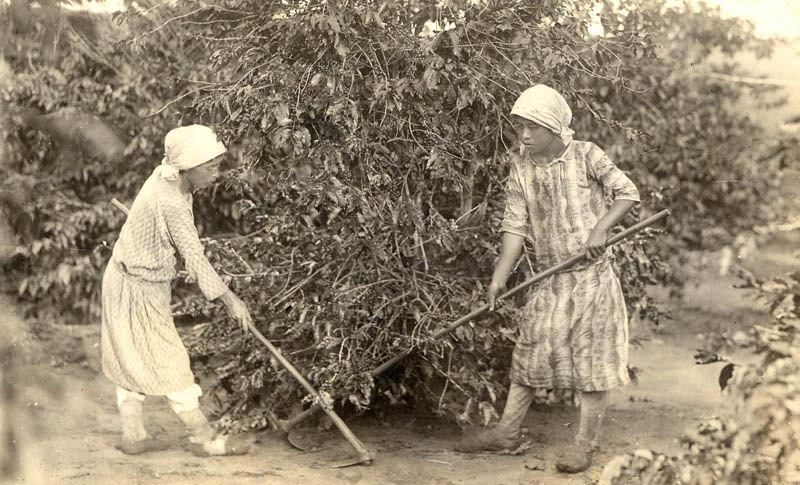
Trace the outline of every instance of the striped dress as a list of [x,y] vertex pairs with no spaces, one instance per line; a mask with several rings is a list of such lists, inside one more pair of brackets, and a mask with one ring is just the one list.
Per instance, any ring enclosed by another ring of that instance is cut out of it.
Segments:
[[155,175],[147,180],[134,201],[127,220],[123,226],[104,274],[102,285],[102,322],[101,331],[102,361],[104,374],[119,387],[146,395],[163,395],[184,390],[194,384],[188,354],[175,328],[170,308],[171,296],[171,281],[177,274],[176,251],[180,254],[190,275],[195,279],[206,298],[214,300],[229,290],[204,255],[204,250],[194,223],[190,196],[181,193],[178,181],[169,181]]
[[[627,362],[628,328],[624,298],[608,250],[597,260],[576,265],[572,269],[556,274],[532,287],[519,326],[519,333],[512,359],[511,378],[513,382],[537,388],[565,388],[583,391],[601,391],[620,387],[628,383]],[[510,154],[511,165],[506,192],[506,209],[501,230],[532,239],[538,267],[544,268],[559,264],[585,251],[585,244],[598,221],[607,212],[610,199],[640,200],[637,188],[597,145],[590,142],[572,141],[562,156],[545,165],[536,164],[523,154]]]

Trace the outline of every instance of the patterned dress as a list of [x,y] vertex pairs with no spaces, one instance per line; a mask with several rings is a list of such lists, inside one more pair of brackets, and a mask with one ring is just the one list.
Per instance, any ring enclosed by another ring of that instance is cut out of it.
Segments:
[[123,226],[104,274],[102,285],[102,318],[101,337],[103,370],[105,375],[118,386],[130,391],[148,395],[164,395],[186,389],[194,384],[188,354],[175,328],[170,308],[171,294],[171,281],[177,274],[176,250],[182,256],[187,270],[195,279],[205,297],[212,301],[229,290],[207,260],[193,220],[191,197],[181,193],[178,181],[169,181],[155,175],[146,181],[132,205],[127,221]]
[[[582,391],[604,391],[628,384],[627,361],[628,333],[626,307],[608,248],[604,255],[596,260],[576,265],[572,269],[556,274],[532,287],[519,327],[519,333],[512,360],[511,381],[537,388],[567,388]],[[640,201],[637,188],[598,146],[590,142],[572,141],[562,156],[545,165],[535,164],[529,157],[515,153],[510,156],[511,166],[506,193],[507,201],[502,231],[532,239],[537,263],[542,268],[550,267],[582,253],[592,230],[608,209],[608,198]]]

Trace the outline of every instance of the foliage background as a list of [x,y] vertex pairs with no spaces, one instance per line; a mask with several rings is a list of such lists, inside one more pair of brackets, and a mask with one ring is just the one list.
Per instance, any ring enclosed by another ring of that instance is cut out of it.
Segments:
[[[770,50],[745,23],[721,19],[710,7],[663,7],[659,1],[625,1],[625,10],[590,1],[507,2],[350,2],[334,5],[316,2],[184,2],[174,6],[138,2],[143,8],[111,16],[66,13],[57,2],[12,2],[3,12],[4,70],[14,80],[3,91],[4,116],[0,122],[3,143],[3,205],[22,247],[4,266],[11,276],[4,284],[28,304],[31,317],[95,324],[98,320],[99,280],[124,216],[108,203],[112,196],[129,203],[161,155],[161,140],[170,127],[194,121],[214,125],[231,148],[232,171],[222,183],[197,198],[195,213],[211,259],[234,291],[248,303],[259,327],[315,385],[352,406],[419,406],[466,421],[490,422],[503,398],[517,306],[507,305],[484,321],[466,326],[442,342],[428,342],[424,337],[480,303],[497,253],[506,169],[502,155],[515,144],[506,116],[517,93],[535,82],[549,83],[564,93],[574,108],[576,132],[603,147],[640,187],[645,201],[625,224],[668,206],[674,214],[654,245],[654,230],[621,246],[616,253],[631,314],[657,322],[662,316],[644,291],[648,284],[679,284],[665,263],[678,249],[714,246],[775,215],[773,205],[758,203],[779,178],[787,147],[754,148],[748,141],[761,128],[723,103],[741,97],[744,89],[695,74],[688,67],[710,62],[711,54]],[[222,424],[234,427],[266,426],[265,410],[283,411],[304,394],[255,341],[245,338],[183,278],[175,284],[177,318],[198,372],[210,380]],[[409,344],[423,350],[374,383],[364,373]],[[599,4],[606,36],[590,35],[588,10]],[[538,269],[534,254],[526,254],[512,284]],[[738,68],[727,60],[713,68],[735,74]]]
[[[770,319],[763,324],[729,334],[717,335],[713,345],[694,356],[698,364],[728,362],[720,374],[720,385],[734,405],[731,412],[707,420],[682,436],[683,451],[675,457],[644,449],[616,457],[607,464],[600,480],[601,485],[624,483],[627,476],[638,476],[645,485],[674,483],[693,484],[729,483],[734,484],[795,483],[800,480],[800,446],[797,421],[793,419],[800,405],[800,354],[797,350],[800,325],[800,273],[794,272],[781,277],[764,280],[739,267],[740,288],[754,291],[758,299],[768,307]],[[743,348],[751,350],[760,357],[756,364],[740,364],[719,353]]]

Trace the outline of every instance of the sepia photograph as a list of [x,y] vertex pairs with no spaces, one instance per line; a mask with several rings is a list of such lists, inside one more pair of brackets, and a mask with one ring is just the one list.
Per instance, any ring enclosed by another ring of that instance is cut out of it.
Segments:
[[542,485],[800,485],[800,0],[0,0],[0,484]]

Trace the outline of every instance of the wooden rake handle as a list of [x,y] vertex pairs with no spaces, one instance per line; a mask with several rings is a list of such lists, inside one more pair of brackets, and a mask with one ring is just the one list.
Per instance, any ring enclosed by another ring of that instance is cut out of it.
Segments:
[[[583,253],[537,274],[498,297],[497,301],[508,298],[539,282],[552,275],[565,270],[586,259],[586,255]],[[613,236],[607,240],[606,246],[611,246],[629,237],[647,227],[669,216],[670,211],[666,209],[636,224]],[[437,340],[485,313],[489,310],[489,305],[485,304],[433,334],[428,340],[428,342]],[[374,378],[384,372],[415,351],[417,347],[412,347],[399,352],[379,366],[370,371],[370,376]],[[282,428],[287,431],[313,414],[318,410],[317,406],[313,406],[282,423]]]
[[265,345],[270,352],[289,373],[303,386],[308,393],[315,397],[318,402],[312,406],[317,408],[322,407],[325,412],[330,418],[345,438],[356,451],[358,453],[359,463],[370,463],[374,458],[370,452],[349,428],[343,420],[338,416],[334,410],[326,406],[322,406],[318,403],[323,401],[319,393],[315,390],[303,375],[287,360],[282,355],[263,335],[256,327],[248,326],[248,328],[253,335]]
[[126,216],[129,215],[129,210],[125,205],[115,198],[111,198],[111,203],[123,212]]

